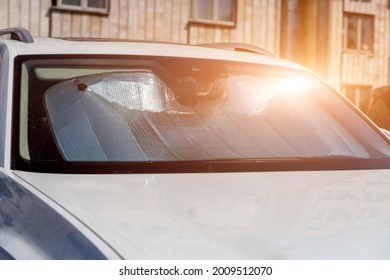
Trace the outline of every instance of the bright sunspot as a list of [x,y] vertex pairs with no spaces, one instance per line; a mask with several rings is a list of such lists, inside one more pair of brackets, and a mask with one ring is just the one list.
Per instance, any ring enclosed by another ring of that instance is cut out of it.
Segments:
[[289,77],[291,78],[279,79],[277,88],[279,92],[280,91],[289,94],[295,94],[301,92],[310,90],[311,88],[309,80],[306,79],[301,77]]

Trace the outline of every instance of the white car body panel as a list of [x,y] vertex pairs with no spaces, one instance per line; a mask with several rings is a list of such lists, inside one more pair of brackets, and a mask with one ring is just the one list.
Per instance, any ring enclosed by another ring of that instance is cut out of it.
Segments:
[[[213,172],[213,166],[209,169],[193,170],[190,164],[183,174],[182,162],[172,162],[179,171],[172,170],[168,160],[164,169],[158,169],[160,162],[150,160],[131,171],[140,174],[109,174],[118,170],[106,170],[107,174],[81,174],[87,172],[98,173],[95,163],[49,159],[18,158],[22,149],[10,149],[21,143],[21,123],[23,109],[13,106],[21,95],[22,65],[34,57],[39,59],[74,58],[116,58],[146,56],[236,61],[276,67],[317,75],[304,67],[289,61],[257,54],[185,45],[141,42],[75,41],[52,38],[34,38],[34,43],[26,43],[11,39],[0,40],[8,56],[1,57],[7,65],[0,71],[2,84],[0,95],[1,117],[0,127],[4,135],[0,140],[0,258],[17,259],[197,259],[390,259],[390,173],[388,157],[388,137],[364,115],[352,114],[345,122],[347,127],[352,119],[363,126],[353,125],[354,138],[362,138],[371,150],[357,158],[345,156],[332,158],[332,152],[323,158],[293,158],[297,162],[286,160],[286,166],[282,165],[285,155],[275,160],[255,162],[251,157],[244,163],[249,169],[241,169],[240,161],[230,163],[236,165],[235,173]],[[237,172],[251,170],[252,164],[269,164],[273,171]],[[19,126],[19,140],[12,135],[12,126]],[[223,170],[224,161],[215,163],[217,170]],[[166,174],[144,174],[148,172],[164,172],[168,170]],[[299,171],[308,169],[329,171]],[[347,147],[356,142],[346,141]],[[38,136],[36,143],[43,143]],[[358,168],[367,170],[346,170]],[[69,174],[75,171],[80,174]]]
[[32,185],[26,188],[35,188],[76,217],[117,251],[120,256],[126,259],[382,259],[390,258],[390,174],[388,170],[350,171],[265,172],[259,173],[168,174],[106,175],[77,175],[41,174],[15,171],[15,175]]
[[17,55],[55,55],[53,54],[74,55],[80,54],[89,55],[130,55],[179,57],[198,58],[224,60],[258,63],[304,70],[307,71],[308,69],[294,62],[278,58],[250,53],[240,52],[240,55],[233,51],[185,45],[174,44],[138,42],[136,41],[131,43],[125,42],[77,41],[73,41],[51,38],[36,38],[34,44],[28,44],[20,42],[16,42],[11,41]]

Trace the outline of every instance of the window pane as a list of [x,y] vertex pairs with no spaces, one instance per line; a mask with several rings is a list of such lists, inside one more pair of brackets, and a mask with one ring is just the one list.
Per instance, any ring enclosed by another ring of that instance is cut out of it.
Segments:
[[357,105],[356,102],[355,98],[356,94],[355,91],[355,87],[353,86],[344,86],[343,91],[345,95],[350,101],[356,105]]
[[373,49],[373,18],[369,16],[362,16],[361,19],[362,28],[361,31],[361,50],[363,50],[368,51]]
[[357,36],[358,20],[358,16],[354,15],[348,15],[347,18],[348,16],[347,37],[347,48],[350,49],[357,49]]
[[197,0],[196,3],[197,4],[196,9],[196,18],[203,19],[208,19],[212,20],[213,18],[213,1],[207,0]]
[[88,0],[88,4],[87,2],[88,7],[99,8],[105,9],[106,7],[106,0]]
[[344,92],[346,97],[364,112],[367,112],[370,105],[372,101],[371,98],[372,87],[370,86],[349,85],[344,87]]
[[372,101],[371,98],[372,87],[368,86],[361,86],[363,87],[359,87],[359,107],[362,111],[366,113]]
[[62,3],[66,5],[68,5],[81,6],[81,0],[62,0]]
[[219,0],[218,7],[218,20],[225,21],[233,21],[234,2],[236,1],[232,0]]

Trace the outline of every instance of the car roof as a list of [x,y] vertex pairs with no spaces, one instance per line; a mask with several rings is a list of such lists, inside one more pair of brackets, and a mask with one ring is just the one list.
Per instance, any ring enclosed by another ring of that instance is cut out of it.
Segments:
[[[12,39],[6,39],[0,40],[14,51],[14,55],[89,55],[131,55],[154,56],[179,57],[192,58],[226,60],[241,62],[256,63],[290,68],[303,70],[307,70],[305,67],[290,61],[267,55],[266,51],[262,54],[258,54],[254,53],[253,49],[248,51],[233,51],[228,48],[226,44],[222,44],[220,49],[217,44],[203,45],[188,45],[162,42],[140,41],[119,41],[116,39],[103,39],[99,38],[95,39],[73,38],[60,38],[38,37],[31,43],[27,43]],[[240,46],[245,44],[237,44]]]

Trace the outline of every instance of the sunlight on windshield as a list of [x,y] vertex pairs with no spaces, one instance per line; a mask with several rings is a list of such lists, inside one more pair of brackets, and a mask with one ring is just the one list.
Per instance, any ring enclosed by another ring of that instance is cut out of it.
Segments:
[[306,92],[312,89],[309,79],[308,81],[307,79],[300,77],[289,77],[291,78],[280,79],[278,83],[277,88],[278,91],[290,94],[296,94],[302,92]]

